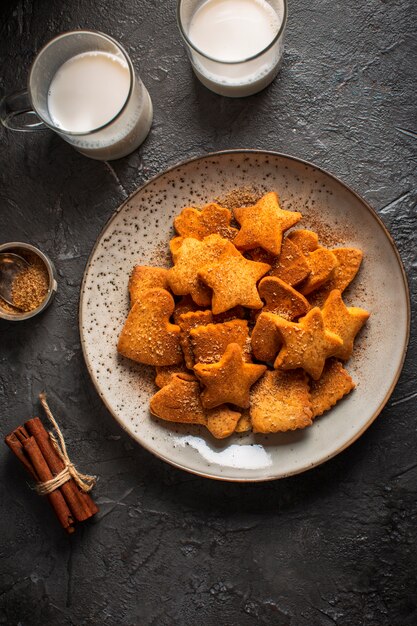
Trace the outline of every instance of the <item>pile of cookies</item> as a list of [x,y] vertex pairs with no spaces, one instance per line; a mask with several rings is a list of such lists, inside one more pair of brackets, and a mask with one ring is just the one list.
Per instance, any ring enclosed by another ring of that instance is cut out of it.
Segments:
[[326,248],[320,245],[318,235],[310,230],[294,229],[284,236],[302,217],[300,213],[281,209],[276,192],[269,192],[252,205],[230,210],[214,202],[199,209],[187,207],[174,219],[175,237],[169,242],[173,263],[171,269],[136,265],[130,277],[129,286],[131,308],[118,341],[118,352],[129,359],[156,367],[155,383],[160,389],[150,400],[150,410],[156,416],[167,421],[205,425],[215,438],[224,438],[236,432],[272,433],[304,428],[354,388],[354,383],[342,364],[351,357],[355,337],[369,316],[368,311],[343,304],[342,293],[356,275],[362,260],[362,251],[352,248]]

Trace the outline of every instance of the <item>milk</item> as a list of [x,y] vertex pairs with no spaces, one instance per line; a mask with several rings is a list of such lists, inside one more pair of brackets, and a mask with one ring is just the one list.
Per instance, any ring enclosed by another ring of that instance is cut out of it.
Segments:
[[[152,106],[148,92],[139,79],[132,75],[129,66],[124,56],[102,51],[93,51],[79,54],[71,58],[60,67],[53,77],[48,92],[48,110],[53,123],[79,151],[93,158],[104,160],[120,158],[133,151],[142,143],[149,131],[152,120]],[[70,133],[81,133],[74,136]]]
[[96,129],[104,125],[116,116],[123,106],[129,93],[130,81],[129,67],[125,59],[106,52],[87,52],[75,56],[63,64],[54,76],[50,85],[48,96],[48,106],[51,117],[58,128],[74,132],[84,132]]
[[191,52],[193,67],[199,79],[209,88],[222,95],[235,96],[246,96],[261,90],[270,83],[279,70],[279,63],[282,53],[282,40],[277,41],[269,50],[256,58],[249,61],[245,60],[258,54],[271,44],[280,29],[284,16],[284,7],[283,0],[277,0],[275,9],[265,0],[207,0],[193,15],[188,28],[188,37],[195,48],[212,59],[208,59],[194,50]]

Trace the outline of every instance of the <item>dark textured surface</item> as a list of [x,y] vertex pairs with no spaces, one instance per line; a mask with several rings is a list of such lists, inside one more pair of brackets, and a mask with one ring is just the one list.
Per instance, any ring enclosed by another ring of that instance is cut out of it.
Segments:
[[56,261],[60,288],[54,303],[43,316],[19,325],[0,323],[0,391],[2,435],[34,413],[38,391],[47,386],[53,407],[62,420],[74,459],[101,478],[94,493],[102,509],[97,519],[68,539],[55,522],[46,504],[28,489],[25,476],[4,446],[0,450],[0,624],[29,626],[86,625],[224,626],[270,624],[281,626],[404,626],[417,624],[416,531],[417,440],[416,413],[417,339],[413,335],[402,376],[390,401],[378,420],[352,447],[320,468],[287,480],[257,485],[220,484],[182,473],[152,457],[123,433],[102,405],[87,376],[81,352],[77,324],[78,293],[85,262],[102,225],[124,198],[147,178],[181,159],[223,148],[258,148],[278,150],[316,162],[345,180],[379,211],[400,249],[409,278],[414,306],[417,298],[416,172],[417,150],[415,88],[417,10],[415,0],[291,1],[285,60],[281,74],[270,88],[249,99],[229,100],[211,94],[194,79],[178,34],[174,2],[75,0],[53,2],[25,0],[3,4],[0,32],[1,91],[22,87],[32,58],[41,45],[59,31],[87,27],[107,32],[125,44],[154,101],[155,115],[152,133],[139,151],[111,165],[86,159],[52,134],[20,135],[0,131],[0,241],[19,240],[35,242]]

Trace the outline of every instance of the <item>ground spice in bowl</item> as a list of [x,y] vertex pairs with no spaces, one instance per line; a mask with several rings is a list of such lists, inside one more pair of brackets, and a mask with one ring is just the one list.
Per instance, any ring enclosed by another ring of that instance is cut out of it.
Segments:
[[28,261],[29,266],[20,272],[14,280],[12,287],[12,299],[15,307],[26,312],[32,311],[40,306],[48,294],[49,286],[49,275],[46,267],[42,260],[37,256],[33,254],[27,254],[24,258]]
[[29,265],[15,276],[11,289],[11,295],[14,306],[10,305],[0,297],[0,317],[11,320],[19,320],[31,317],[46,308],[56,291],[56,282],[55,271],[51,262],[41,251],[29,244],[14,244],[9,247],[6,243],[0,246],[1,252],[9,252],[17,254],[26,260]]

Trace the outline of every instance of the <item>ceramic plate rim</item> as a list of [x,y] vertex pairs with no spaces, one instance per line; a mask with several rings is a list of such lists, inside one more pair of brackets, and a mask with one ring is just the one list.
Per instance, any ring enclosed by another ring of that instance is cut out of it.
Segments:
[[[290,155],[274,151],[258,149],[231,149],[212,152],[182,160],[170,166],[148,179],[131,193],[106,221],[99,233],[88,257],[83,274],[80,290],[78,311],[80,340],[85,364],[91,380],[98,395],[111,415],[129,436],[149,452],[172,466],[198,476],[224,482],[247,483],[272,481],[299,474],[323,464],[339,454],[352,445],[368,429],[385,407],[397,383],[403,368],[409,344],[411,315],[410,293],[407,276],[402,260],[396,245],[388,229],[373,207],[348,185],[336,176],[325,169],[309,161]],[[313,168],[336,181],[357,198],[362,205],[371,215],[382,229],[393,250],[400,268],[407,302],[406,323],[406,334],[402,349],[402,357],[386,395],[361,429],[347,441],[331,453],[312,463],[308,463],[292,471],[286,472],[276,476],[271,476],[247,478],[229,477],[209,474],[176,462],[148,446],[146,442],[141,441],[134,433],[130,431],[111,408],[101,391],[98,383],[95,379],[87,354],[86,345],[82,327],[83,323],[82,309],[87,277],[94,254],[104,235],[111,223],[130,200],[147,186],[163,176],[176,169],[197,161],[213,158],[229,154],[237,154],[246,155],[250,154],[276,157],[291,160],[303,165]]]

